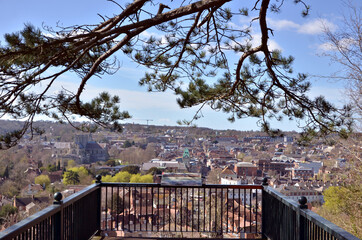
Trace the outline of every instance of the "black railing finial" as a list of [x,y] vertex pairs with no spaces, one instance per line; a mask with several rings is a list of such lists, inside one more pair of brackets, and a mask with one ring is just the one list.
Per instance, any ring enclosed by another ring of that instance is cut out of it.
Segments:
[[263,186],[268,186],[268,181],[267,177],[264,177],[262,183]]
[[307,198],[305,196],[301,196],[298,200],[299,204],[300,204],[300,208],[302,209],[306,209],[309,207],[305,204],[307,204]]
[[54,197],[54,201],[53,204],[57,204],[58,205],[62,204],[62,201],[61,201],[63,197],[61,193],[60,192],[56,192],[53,197]]
[[101,183],[102,176],[100,175],[96,175],[95,179],[96,177],[96,183],[99,184]]

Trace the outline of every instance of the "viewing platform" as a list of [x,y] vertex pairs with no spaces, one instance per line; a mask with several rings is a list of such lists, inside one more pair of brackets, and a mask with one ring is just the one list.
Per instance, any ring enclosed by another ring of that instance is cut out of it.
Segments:
[[0,239],[6,240],[15,239],[52,239],[56,240],[87,239],[178,239],[182,238],[193,239],[260,239],[283,240],[326,239],[359,240],[354,236],[311,211],[307,209],[307,200],[304,196],[299,199],[299,203],[288,199],[268,186],[265,178],[262,185],[200,185],[196,186],[129,183],[102,183],[99,175],[95,183],[63,200],[60,192],[54,195],[54,204],[18,223],[0,232]]

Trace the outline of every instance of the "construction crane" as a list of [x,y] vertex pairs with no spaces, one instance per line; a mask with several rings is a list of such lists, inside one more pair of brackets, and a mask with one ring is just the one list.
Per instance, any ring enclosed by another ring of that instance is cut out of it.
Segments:
[[148,125],[150,121],[154,121],[151,119],[134,119],[132,120],[141,121],[146,121],[147,125]]

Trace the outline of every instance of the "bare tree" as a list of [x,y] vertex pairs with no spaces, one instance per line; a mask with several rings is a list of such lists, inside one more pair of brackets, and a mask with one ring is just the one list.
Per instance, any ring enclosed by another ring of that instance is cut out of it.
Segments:
[[323,53],[334,62],[341,65],[341,69],[337,72],[335,72],[331,78],[343,80],[346,85],[346,93],[350,101],[354,111],[354,117],[356,120],[357,125],[355,126],[358,130],[362,130],[362,123],[361,119],[362,115],[362,12],[362,6],[356,6],[351,2],[344,2],[348,10],[348,14],[344,15],[343,19],[337,31],[333,31],[330,27],[324,25],[324,47],[328,50]]
[[362,189],[361,185],[362,177],[362,157],[360,149],[362,138],[360,131],[362,130],[362,27],[362,5],[354,5],[351,1],[343,3],[347,5],[348,13],[344,17],[337,31],[332,31],[332,29],[325,27],[325,31],[324,46],[328,49],[325,53],[331,60],[341,66],[341,70],[335,73],[330,78],[341,80],[346,83],[346,94],[349,98],[350,103],[353,108],[353,114],[351,117],[355,119],[355,127],[357,132],[351,135],[349,139],[345,140],[334,138],[333,140],[342,151],[347,161],[347,166],[342,172],[337,175],[338,179],[343,180],[343,185],[329,189],[324,193],[324,198],[326,202],[319,211],[322,216],[342,227],[359,237],[362,237],[362,229],[360,224],[362,220],[361,215],[362,209],[361,205],[362,199]]

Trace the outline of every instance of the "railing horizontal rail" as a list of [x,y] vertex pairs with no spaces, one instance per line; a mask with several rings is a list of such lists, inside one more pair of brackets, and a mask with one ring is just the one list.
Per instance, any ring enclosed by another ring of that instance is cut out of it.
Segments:
[[92,184],[73,194],[63,200],[62,205],[64,207],[66,207],[72,204],[82,198],[95,191],[100,188],[99,184]]
[[230,185],[212,184],[192,185],[165,185],[158,183],[135,183],[109,182],[102,182],[101,185],[104,186],[115,186],[113,187],[120,186],[124,186],[145,187],[166,187],[187,188],[191,188],[189,187],[198,188],[203,188],[207,187],[212,188],[216,188],[221,189],[221,188],[240,189],[263,189],[263,186],[259,185],[245,185],[247,184],[239,185]]

